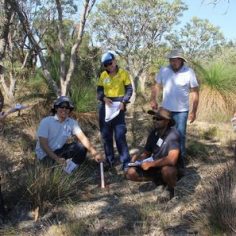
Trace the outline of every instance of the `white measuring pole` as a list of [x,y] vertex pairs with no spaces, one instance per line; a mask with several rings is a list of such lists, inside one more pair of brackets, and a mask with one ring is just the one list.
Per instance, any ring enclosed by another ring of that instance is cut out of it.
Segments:
[[101,183],[101,188],[105,188],[104,174],[103,162],[100,162],[100,169]]

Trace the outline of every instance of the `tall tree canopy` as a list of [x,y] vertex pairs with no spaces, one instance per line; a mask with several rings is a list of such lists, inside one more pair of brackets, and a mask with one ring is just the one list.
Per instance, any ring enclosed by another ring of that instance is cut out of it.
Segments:
[[[13,12],[17,15],[22,27],[20,32],[24,32],[24,41],[20,42],[23,48],[28,48],[35,56],[39,58],[43,73],[44,76],[52,90],[58,95],[66,95],[68,91],[73,73],[74,73],[78,56],[78,50],[81,44],[85,28],[86,21],[89,14],[96,1],[97,0],[84,0],[80,2],[72,0],[67,1],[61,0],[43,0],[23,1],[9,0],[7,1]],[[51,56],[56,51],[60,53],[60,61],[59,65],[60,71],[59,77],[60,85],[54,80],[49,68],[47,58]],[[67,22],[73,22],[69,19],[76,13],[79,8],[80,16],[80,20],[69,24]]]
[[110,49],[115,51],[117,54],[121,55],[124,60],[128,70],[130,71],[133,78],[137,81],[144,71],[150,66],[152,59],[156,52],[156,48],[162,44],[166,33],[170,31],[174,25],[178,23],[178,19],[182,16],[182,12],[188,8],[181,0],[168,1],[162,0],[122,0],[118,1],[114,0],[103,0],[97,5],[97,9],[92,18],[92,32],[94,33],[97,40],[102,46],[104,50]]
[[225,45],[225,41],[224,37],[219,28],[212,24],[207,20],[200,19],[194,16],[191,21],[185,24],[179,31],[175,31],[167,37],[172,47],[182,47],[187,55],[191,58],[195,60],[200,60],[205,58],[209,58],[215,54],[215,52],[221,48],[221,46]]

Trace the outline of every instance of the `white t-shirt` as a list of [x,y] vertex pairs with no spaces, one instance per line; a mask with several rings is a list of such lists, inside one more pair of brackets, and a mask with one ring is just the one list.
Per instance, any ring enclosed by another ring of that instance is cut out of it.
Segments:
[[[49,116],[41,120],[37,133],[37,137],[43,137],[48,139],[48,144],[50,148],[54,151],[54,150],[59,149],[65,144],[67,140],[70,136],[79,134],[82,131],[77,121],[73,119],[69,118],[62,122],[59,122],[57,115],[53,116]],[[37,141],[36,148],[35,150],[37,158],[40,160],[44,158],[47,155],[40,146],[39,141],[38,139]]]
[[164,67],[161,68],[155,79],[157,83],[163,87],[163,96],[162,107],[174,112],[181,112],[188,111],[189,109],[189,97],[190,89],[193,88],[198,87],[199,85],[194,72],[192,69],[184,65],[183,66],[178,72],[174,72],[171,68],[170,66]]

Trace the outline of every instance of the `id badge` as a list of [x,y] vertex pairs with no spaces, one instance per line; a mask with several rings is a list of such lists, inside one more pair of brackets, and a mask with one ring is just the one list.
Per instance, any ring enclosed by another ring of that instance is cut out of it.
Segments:
[[161,147],[161,146],[163,143],[163,139],[159,138],[156,144],[157,146]]

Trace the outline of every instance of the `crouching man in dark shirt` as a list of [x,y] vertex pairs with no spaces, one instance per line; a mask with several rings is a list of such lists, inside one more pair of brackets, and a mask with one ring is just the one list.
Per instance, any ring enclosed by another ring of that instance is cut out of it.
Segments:
[[134,155],[132,158],[132,162],[128,164],[130,166],[126,175],[127,179],[134,181],[146,181],[151,180],[155,182],[163,183],[166,187],[167,196],[167,200],[171,199],[174,195],[174,188],[176,184],[178,173],[178,165],[180,154],[180,141],[179,134],[175,127],[174,128],[175,123],[171,116],[171,112],[161,107],[160,107],[157,112],[149,111],[149,114],[153,115],[154,128],[149,135],[145,146],[144,151],[141,155]]

